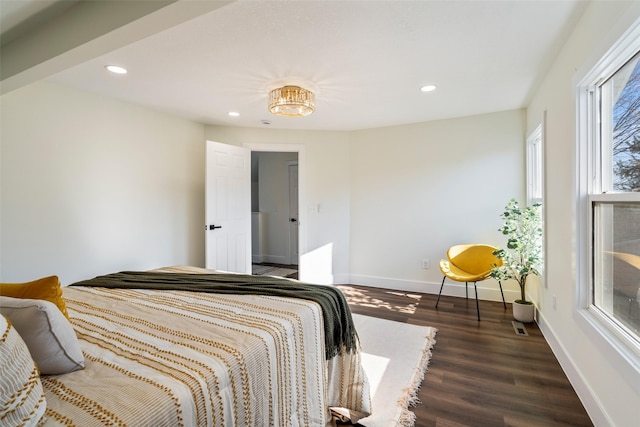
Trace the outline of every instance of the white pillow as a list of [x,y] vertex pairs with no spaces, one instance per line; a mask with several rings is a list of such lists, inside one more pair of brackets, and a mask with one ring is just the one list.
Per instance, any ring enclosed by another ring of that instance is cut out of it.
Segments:
[[26,345],[16,330],[7,320],[4,316],[0,315],[0,374],[0,419],[3,426],[35,426],[45,412],[46,402],[38,370],[32,358]]
[[55,304],[45,300],[38,300],[6,297],[0,296],[0,312],[8,318],[23,339],[42,374],[62,374],[84,368],[84,357],[72,326]]

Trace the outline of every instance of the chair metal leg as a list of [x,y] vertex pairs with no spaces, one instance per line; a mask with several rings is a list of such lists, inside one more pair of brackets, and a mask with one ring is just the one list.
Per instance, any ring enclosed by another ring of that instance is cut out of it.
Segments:
[[498,281],[499,284],[502,297],[504,309],[506,310],[507,308],[503,292],[503,287],[502,289],[501,283],[502,282]]
[[479,307],[478,298],[476,282],[473,282],[475,291],[476,306],[477,310],[477,316],[479,322],[480,320]]
[[446,277],[447,276],[444,276],[442,282],[435,307],[437,309],[439,301]]
[[466,299],[468,299],[468,282],[465,282],[465,287]]

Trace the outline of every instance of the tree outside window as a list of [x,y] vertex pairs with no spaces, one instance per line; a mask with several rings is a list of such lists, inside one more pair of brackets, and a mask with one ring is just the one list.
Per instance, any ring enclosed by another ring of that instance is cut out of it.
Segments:
[[625,192],[640,191],[640,52],[610,78],[610,83],[613,87],[613,96],[621,89],[613,107],[613,151],[613,171],[614,175],[613,190]]

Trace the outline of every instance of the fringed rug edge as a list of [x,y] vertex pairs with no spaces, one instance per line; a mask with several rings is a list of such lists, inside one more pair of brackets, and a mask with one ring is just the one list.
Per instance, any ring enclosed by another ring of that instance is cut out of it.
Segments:
[[397,402],[400,409],[400,414],[395,427],[414,427],[416,420],[416,416],[409,408],[414,406],[420,402],[418,394],[426,372],[428,371],[428,367],[432,356],[432,351],[436,342],[435,337],[438,330],[431,326],[430,334],[424,338],[426,338],[425,346],[422,350],[422,355],[419,364],[414,370],[414,374],[409,387],[405,388],[403,395]]

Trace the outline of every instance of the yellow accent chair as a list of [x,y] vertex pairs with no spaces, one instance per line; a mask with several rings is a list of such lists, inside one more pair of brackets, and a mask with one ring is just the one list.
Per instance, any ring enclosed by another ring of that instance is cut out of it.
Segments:
[[[480,321],[479,307],[476,282],[484,280],[490,277],[490,273],[493,266],[502,266],[502,260],[496,257],[493,253],[497,248],[489,245],[481,244],[463,244],[450,247],[447,252],[447,260],[441,260],[439,265],[441,270],[444,275],[436,304],[436,310],[437,308],[446,278],[459,282],[465,282],[466,297],[468,300],[468,283],[472,281],[474,285],[477,313],[478,321]],[[505,310],[507,308],[500,280],[498,281]]]

